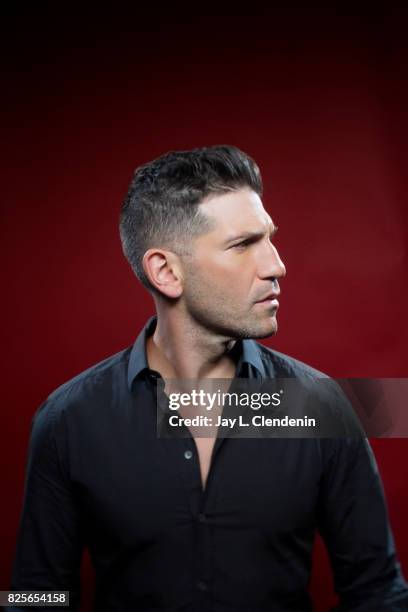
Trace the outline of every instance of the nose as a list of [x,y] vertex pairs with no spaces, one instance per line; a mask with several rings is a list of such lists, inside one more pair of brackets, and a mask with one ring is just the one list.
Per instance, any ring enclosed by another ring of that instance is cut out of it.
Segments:
[[259,277],[262,279],[278,279],[283,278],[286,274],[286,268],[276,248],[269,240],[266,246],[265,244],[265,249],[263,249],[259,263],[258,270]]

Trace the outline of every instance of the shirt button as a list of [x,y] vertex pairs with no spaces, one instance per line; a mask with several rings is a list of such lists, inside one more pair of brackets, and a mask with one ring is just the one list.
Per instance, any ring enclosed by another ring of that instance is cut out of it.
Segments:
[[205,514],[201,513],[198,516],[198,521],[201,523],[205,523],[207,520],[207,518]]
[[188,460],[192,458],[193,454],[191,450],[186,450],[184,453],[184,458]]
[[208,590],[208,586],[206,582],[202,581],[198,581],[196,585],[198,589],[199,590],[203,592],[207,591]]

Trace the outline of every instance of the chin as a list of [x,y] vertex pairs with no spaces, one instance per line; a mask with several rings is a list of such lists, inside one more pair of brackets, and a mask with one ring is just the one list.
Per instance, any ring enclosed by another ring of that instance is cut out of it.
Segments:
[[262,323],[258,321],[252,325],[248,325],[243,328],[244,332],[244,337],[251,339],[259,339],[266,338],[272,336],[276,334],[278,330],[278,324],[276,318],[272,317]]
[[257,335],[252,337],[257,338],[266,338],[272,336],[276,334],[278,330],[278,326],[276,323],[273,325],[268,326],[270,327],[265,327],[264,331],[259,331],[261,332]]

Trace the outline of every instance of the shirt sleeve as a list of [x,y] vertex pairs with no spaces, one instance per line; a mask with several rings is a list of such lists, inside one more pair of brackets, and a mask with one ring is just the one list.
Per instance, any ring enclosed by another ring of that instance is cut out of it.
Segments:
[[325,467],[322,479],[318,513],[318,524],[320,532],[327,548],[333,572],[335,589],[339,597],[340,603],[334,610],[338,612],[397,612],[408,611],[408,587],[401,572],[400,565],[397,559],[393,537],[389,523],[383,487],[371,446],[366,438],[344,438],[331,441],[331,451]]
[[80,569],[83,546],[83,540],[78,508],[67,468],[67,452],[66,435],[63,411],[57,411],[54,403],[50,402],[42,405],[34,416],[32,427],[25,481],[24,498],[12,575],[11,590],[64,590],[70,592],[70,610],[78,610],[80,589]]

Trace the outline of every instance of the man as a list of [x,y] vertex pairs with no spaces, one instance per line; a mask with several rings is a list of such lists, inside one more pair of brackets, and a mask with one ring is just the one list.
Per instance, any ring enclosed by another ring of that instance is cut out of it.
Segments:
[[123,205],[120,229],[124,253],[137,276],[154,298],[157,316],[150,320],[131,347],[93,367],[53,392],[35,416],[30,448],[24,504],[11,588],[70,590],[72,610],[78,606],[80,561],[83,548],[88,545],[96,573],[96,610],[178,611],[223,612],[300,611],[313,609],[307,591],[315,530],[322,534],[330,555],[341,611],[408,610],[408,591],[397,561],[380,478],[366,438],[306,439],[234,439],[184,436],[169,438],[157,437],[156,401],[160,379],[247,379],[258,381],[276,377],[314,379],[323,375],[309,367],[254,341],[277,333],[279,282],[286,270],[273,243],[276,226],[262,205],[262,182],[256,163],[235,147],[221,146],[167,154],[137,169]]

